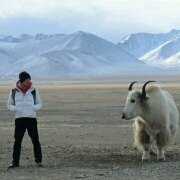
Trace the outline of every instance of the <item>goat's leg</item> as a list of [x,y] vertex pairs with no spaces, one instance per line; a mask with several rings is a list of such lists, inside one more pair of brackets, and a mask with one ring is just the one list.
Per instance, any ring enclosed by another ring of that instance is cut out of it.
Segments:
[[150,158],[150,137],[146,132],[145,130],[144,130],[140,132],[140,143],[142,144],[143,152],[142,157],[142,161],[147,160],[151,159]]
[[168,131],[166,130],[164,131],[163,131],[157,134],[156,140],[157,142],[157,160],[165,160],[165,150],[164,150],[166,145],[167,145],[169,141],[169,137],[170,135]]

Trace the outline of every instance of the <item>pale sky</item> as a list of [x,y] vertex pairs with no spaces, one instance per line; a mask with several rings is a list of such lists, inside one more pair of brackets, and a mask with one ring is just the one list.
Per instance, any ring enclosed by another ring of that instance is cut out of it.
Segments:
[[118,42],[123,35],[136,32],[166,32],[172,29],[180,29],[180,0],[0,0],[0,34],[7,34],[18,35],[22,33],[28,33],[32,34],[37,33],[71,33],[80,30],[94,33],[107,39]]

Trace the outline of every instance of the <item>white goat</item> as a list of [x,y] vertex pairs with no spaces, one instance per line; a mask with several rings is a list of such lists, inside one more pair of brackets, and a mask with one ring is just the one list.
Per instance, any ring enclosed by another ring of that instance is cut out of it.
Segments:
[[170,93],[157,86],[153,85],[146,88],[147,84],[155,81],[147,81],[143,86],[142,91],[138,90],[132,90],[132,86],[137,82],[132,82],[129,87],[129,93],[127,97],[125,106],[123,112],[122,118],[127,120],[135,118],[134,127],[134,136],[135,144],[139,150],[143,150],[142,160],[146,160],[150,158],[150,152],[154,144],[157,149],[157,160],[165,160],[165,153],[164,155],[165,148],[175,137],[176,133],[178,129],[179,119],[179,113],[177,107],[173,98]]

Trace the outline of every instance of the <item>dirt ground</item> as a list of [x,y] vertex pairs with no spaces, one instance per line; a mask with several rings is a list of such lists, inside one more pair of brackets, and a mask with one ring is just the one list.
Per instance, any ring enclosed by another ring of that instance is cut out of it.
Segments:
[[[180,180],[180,133],[178,134],[175,145],[170,146],[167,151],[167,161],[158,163],[153,156],[151,161],[142,163],[141,160],[141,154],[133,148],[132,122],[120,119],[123,106],[127,93],[127,84],[122,85],[116,84],[91,85],[86,84],[64,85],[41,85],[38,87],[43,101],[43,108],[38,114],[38,124],[43,153],[43,161],[44,167],[40,168],[36,167],[33,157],[32,145],[27,133],[24,138],[21,157],[21,167],[16,169],[7,171],[7,167],[11,161],[13,142],[14,125],[13,114],[7,111],[6,106],[7,96],[11,86],[5,86],[1,85],[0,90],[0,176],[0,180],[69,180],[76,179],[99,180],[119,179],[124,180],[166,180]],[[180,107],[180,86],[173,84],[166,84],[164,88],[168,89],[174,96],[179,109]]]

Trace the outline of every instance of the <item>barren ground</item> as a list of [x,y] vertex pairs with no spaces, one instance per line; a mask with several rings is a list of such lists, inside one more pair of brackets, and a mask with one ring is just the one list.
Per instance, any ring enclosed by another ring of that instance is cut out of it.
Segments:
[[[43,153],[43,168],[37,168],[34,162],[31,142],[27,134],[24,136],[21,158],[21,167],[16,169],[7,171],[7,167],[11,161],[13,142],[14,124],[13,115],[6,110],[6,102],[9,91],[11,87],[5,86],[0,86],[0,176],[0,180],[69,180],[73,179],[106,180],[110,179],[114,180],[118,179],[125,180],[145,179],[150,180],[180,180],[180,133],[177,135],[176,144],[169,147],[167,153],[167,160],[164,162],[158,162],[152,156],[152,161],[141,163],[141,155],[132,146],[133,142],[131,121],[126,121],[121,119],[121,114],[127,91],[127,85],[111,84],[95,85],[91,84],[77,85],[42,85],[38,87],[43,101],[43,108],[38,114],[38,124]],[[168,89],[173,95],[180,109],[180,86],[175,83],[172,84],[166,84],[164,88]]]

